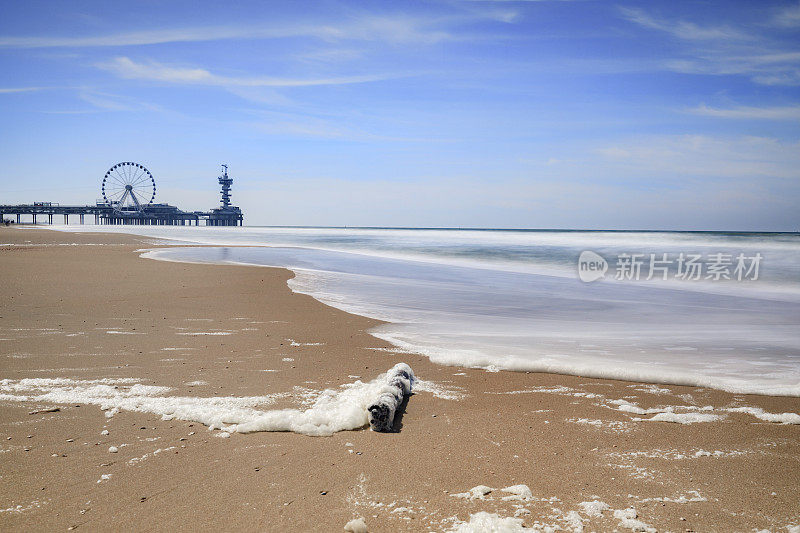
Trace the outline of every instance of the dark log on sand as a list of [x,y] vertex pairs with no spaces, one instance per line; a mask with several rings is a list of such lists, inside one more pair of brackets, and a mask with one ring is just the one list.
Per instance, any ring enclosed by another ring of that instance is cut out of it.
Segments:
[[370,428],[374,431],[381,432],[392,432],[397,409],[410,394],[415,378],[413,371],[410,366],[404,363],[398,363],[385,374],[386,384],[377,397],[368,407]]

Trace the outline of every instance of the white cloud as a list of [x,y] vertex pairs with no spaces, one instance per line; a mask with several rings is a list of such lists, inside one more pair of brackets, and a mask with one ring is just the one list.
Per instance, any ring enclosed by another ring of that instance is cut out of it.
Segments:
[[800,120],[800,105],[772,107],[762,107],[740,106],[726,109],[709,107],[705,105],[701,105],[694,108],[688,109],[687,112],[694,114],[714,117],[718,118],[741,119],[778,120],[786,120],[793,121]]
[[379,81],[401,77],[401,75],[378,74],[307,79],[280,78],[266,77],[233,77],[214,74],[208,70],[200,68],[170,66],[154,61],[143,63],[138,63],[127,57],[117,57],[112,60],[95,64],[100,68],[113,73],[122,78],[129,79],[136,79],[178,84],[187,84],[231,87],[298,87],[353,84]]
[[688,21],[677,21],[657,18],[640,9],[621,8],[622,17],[645,28],[657,30],[672,36],[684,46],[680,57],[663,60],[662,67],[672,71],[691,74],[716,75],[746,75],[754,82],[763,85],[800,85],[800,55],[792,41],[781,43],[771,32],[761,33],[757,32],[770,24],[765,21],[761,26],[752,23],[748,28],[723,25],[713,26],[704,26]]
[[32,92],[44,89],[40,87],[20,87],[18,88],[0,88],[0,94],[18,93],[25,92]]

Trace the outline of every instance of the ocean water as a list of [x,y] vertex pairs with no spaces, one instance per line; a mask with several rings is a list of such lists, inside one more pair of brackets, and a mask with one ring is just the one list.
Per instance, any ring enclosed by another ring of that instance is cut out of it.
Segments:
[[[439,364],[475,366],[495,370],[537,371],[708,387],[741,393],[800,396],[800,234],[701,232],[633,232],[345,228],[57,227],[77,231],[115,231],[212,246],[159,249],[144,255],[160,260],[281,266],[295,271],[290,287],[340,309],[386,321],[372,333],[402,348],[423,353]],[[579,278],[578,257],[589,249],[608,262],[605,278],[587,284]],[[693,256],[700,280],[679,279],[687,270],[685,260]],[[631,254],[640,264],[639,276],[625,264]],[[658,266],[650,276],[650,264]]]

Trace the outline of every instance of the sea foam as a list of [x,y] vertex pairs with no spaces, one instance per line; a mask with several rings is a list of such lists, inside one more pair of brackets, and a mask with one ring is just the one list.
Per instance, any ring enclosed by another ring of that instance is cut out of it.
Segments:
[[94,380],[76,380],[64,378],[28,378],[20,380],[0,380],[0,401],[98,405],[109,416],[121,410],[156,414],[167,420],[176,419],[201,423],[212,429],[218,429],[229,434],[233,432],[244,433],[267,431],[283,431],[315,436],[327,436],[340,431],[359,429],[369,424],[368,407],[388,390],[393,390],[388,378],[397,375],[394,369],[368,382],[357,381],[337,388],[315,392],[315,396],[308,409],[257,410],[291,394],[285,393],[246,397],[205,397],[167,396],[172,388],[141,384],[130,378]]

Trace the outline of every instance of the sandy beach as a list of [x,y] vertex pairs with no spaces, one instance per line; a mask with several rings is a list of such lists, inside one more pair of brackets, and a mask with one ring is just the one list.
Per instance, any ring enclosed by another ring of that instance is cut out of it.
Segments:
[[[271,268],[170,263],[140,258],[137,250],[159,246],[154,240],[126,235],[69,233],[0,227],[0,266],[3,275],[0,325],[0,529],[4,531],[117,530],[340,531],[354,518],[363,518],[370,532],[444,531],[492,521],[514,531],[522,526],[537,530],[594,531],[800,531],[800,424],[790,423],[800,412],[800,398],[739,395],[692,387],[635,383],[551,374],[500,372],[433,365],[426,357],[402,352],[368,333],[377,321],[345,313],[287,288],[290,271]],[[289,432],[231,433],[209,429],[204,423],[81,402],[21,400],[36,395],[31,380],[64,378],[61,391],[102,383],[126,392],[135,384],[151,387],[153,397],[243,398],[270,395],[270,403],[258,409],[306,408],[320,391],[375,378],[399,362],[408,363],[424,383],[408,402],[396,433],[375,433],[366,428],[317,437]]]

